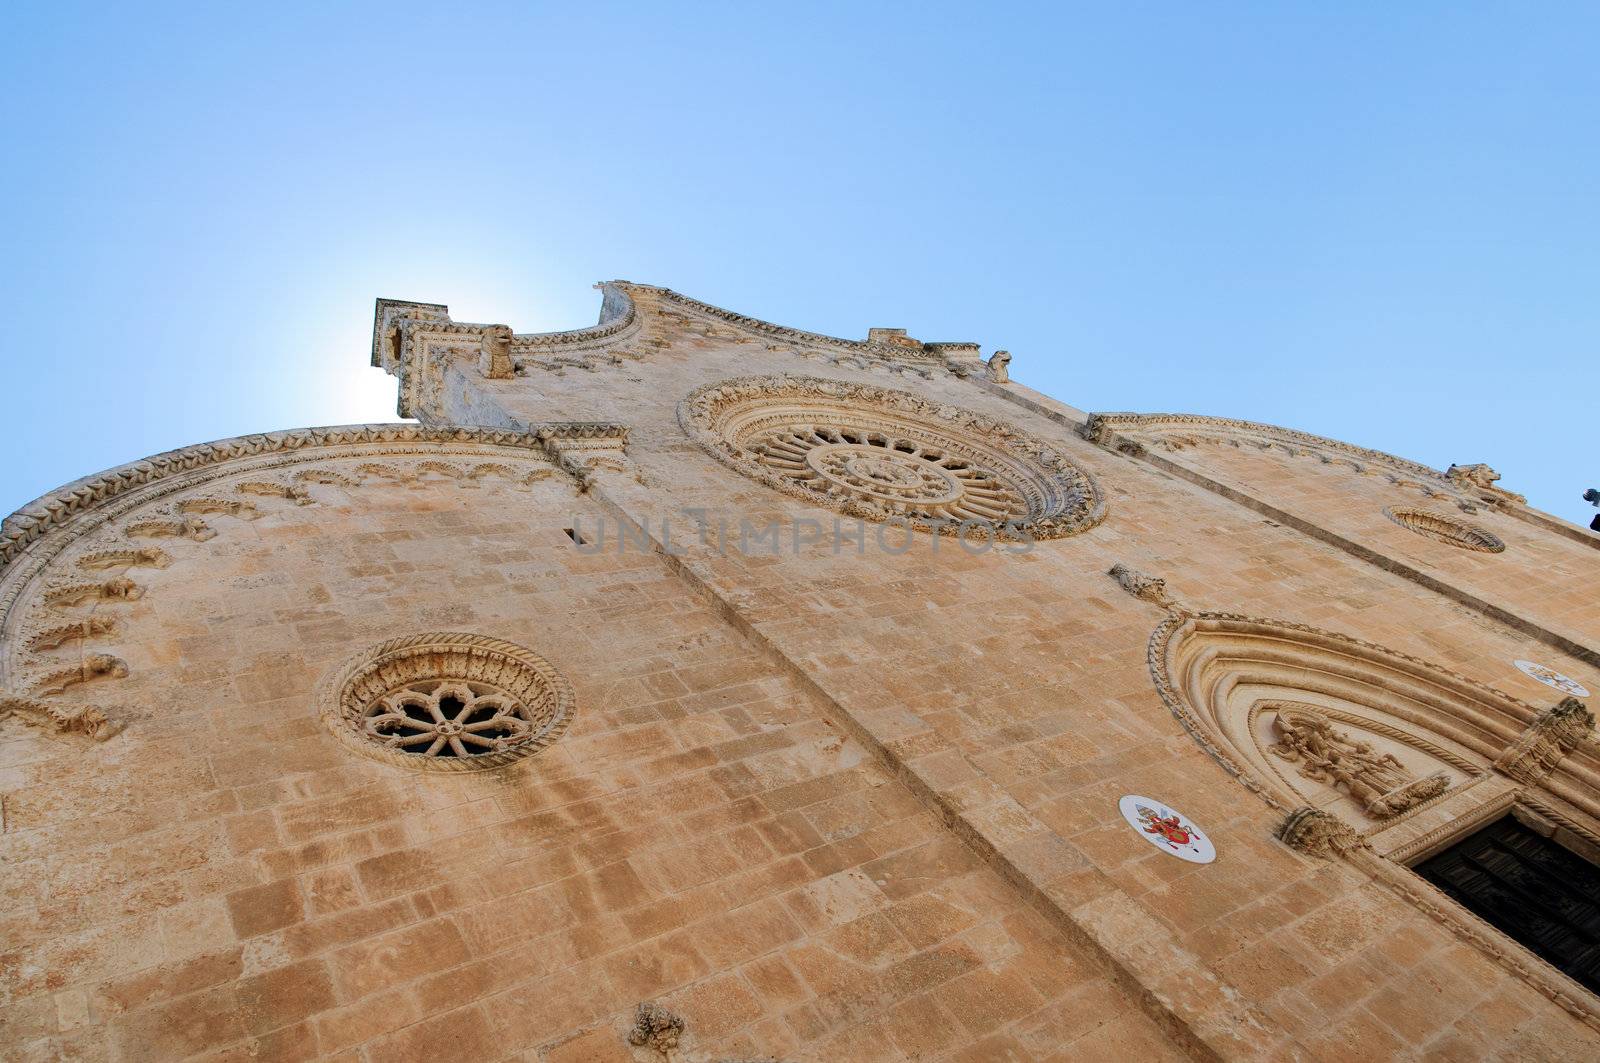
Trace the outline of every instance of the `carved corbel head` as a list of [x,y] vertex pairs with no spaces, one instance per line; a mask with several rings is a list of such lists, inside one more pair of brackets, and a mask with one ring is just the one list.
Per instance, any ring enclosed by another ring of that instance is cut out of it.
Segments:
[[508,325],[489,325],[483,331],[480,343],[479,369],[484,376],[491,379],[506,379],[515,376],[515,367],[511,357],[512,330]]
[[996,350],[987,363],[991,379],[998,383],[1005,383],[1009,381],[1009,365],[1012,359],[1011,353],[1006,350]]

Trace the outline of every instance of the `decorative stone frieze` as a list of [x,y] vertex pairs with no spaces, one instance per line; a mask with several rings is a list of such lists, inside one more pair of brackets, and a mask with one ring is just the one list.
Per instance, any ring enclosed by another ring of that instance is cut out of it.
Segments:
[[[622,426],[556,424],[528,434],[479,429],[433,429],[413,425],[341,427],[243,437],[159,455],[71,485],[24,508],[0,525],[0,625],[9,637],[0,662],[0,686],[51,698],[90,680],[126,678],[129,666],[118,656],[94,651],[93,642],[131,634],[99,609],[140,599],[148,588],[124,574],[138,568],[165,568],[173,556],[137,540],[158,537],[206,543],[219,533],[198,514],[220,519],[220,527],[317,503],[309,488],[349,491],[370,484],[406,485],[445,481],[469,490],[496,479],[524,489],[564,468],[583,486],[599,455],[563,462],[549,441],[581,441],[618,454],[627,432]],[[62,568],[60,557],[70,558],[72,575],[105,572],[108,578],[95,580],[48,578]],[[90,549],[73,556],[70,546],[87,538]],[[354,462],[364,455],[395,457],[395,461]],[[78,660],[61,660],[68,648],[78,650]],[[261,471],[282,469],[286,475],[262,476]]]
[[574,692],[564,677],[541,657],[515,644],[481,635],[434,632],[395,638],[363,652],[329,674],[319,686],[317,697],[325,723],[349,747],[394,765],[426,770],[469,771],[505,767],[548,746],[565,730],[573,710]]
[[171,564],[171,557],[162,550],[153,547],[102,549],[81,555],[74,561],[78,568],[85,571],[97,571],[111,569],[137,567],[164,568]]
[[[0,568],[17,556],[28,543],[79,513],[149,484],[240,459],[278,454],[287,455],[313,448],[358,447],[380,450],[385,447],[433,443],[538,448],[537,430],[528,433],[479,428],[448,427],[438,428],[406,424],[381,424],[302,429],[237,437],[159,454],[75,482],[32,502],[0,522]],[[135,534],[203,538],[207,529],[204,521],[162,517],[137,519],[148,522]],[[183,501],[177,508],[184,518],[208,511],[236,516],[249,505],[236,500],[200,497]]]
[[200,514],[220,514],[243,519],[253,519],[258,514],[255,505],[247,501],[211,496],[199,496],[187,498],[177,503],[174,508],[178,513],[187,515]]
[[33,693],[40,696],[59,694],[73,686],[102,677],[125,678],[129,673],[128,664],[120,658],[109,654],[96,653],[84,655],[76,664],[47,673],[33,684]]
[[1585,704],[1574,697],[1565,697],[1556,705],[1540,713],[1516,741],[1492,762],[1495,769],[1523,783],[1537,785],[1548,777],[1568,754],[1587,740],[1594,732],[1594,718]]
[[51,608],[66,609],[97,601],[135,601],[144,594],[144,588],[130,579],[120,577],[99,582],[70,582],[47,587],[42,596],[43,603]]
[[202,543],[216,536],[216,531],[199,518],[190,516],[146,518],[129,522],[124,530],[129,537],[164,537],[183,538]]
[[94,705],[58,705],[36,698],[0,695],[0,720],[12,716],[29,723],[63,733],[79,733],[98,741],[104,741],[120,732],[124,726],[104,709]]
[[801,500],[870,520],[901,520],[918,529],[956,535],[960,522],[975,521],[1000,529],[1001,537],[1045,539],[1072,535],[1094,526],[1105,516],[1105,503],[1093,479],[1045,442],[992,418],[902,392],[829,379],[781,376],[737,379],[701,388],[679,405],[679,422],[691,439],[733,469]]
[[234,490],[241,493],[267,497],[276,497],[289,500],[298,505],[313,505],[314,499],[301,487],[294,484],[275,481],[245,481],[234,485]]
[[1505,543],[1490,531],[1477,525],[1462,521],[1450,515],[1427,510],[1399,507],[1390,507],[1383,510],[1385,516],[1393,522],[1429,539],[1457,547],[1480,552],[1499,553],[1505,550]]
[[1370,464],[1432,481],[1444,481],[1444,474],[1427,466],[1383,452],[1303,432],[1257,422],[1186,414],[1143,414],[1123,412],[1091,413],[1080,434],[1091,442],[1118,450],[1120,439],[1131,443],[1146,442],[1174,451],[1203,443],[1256,444],[1265,449],[1278,449],[1287,454],[1317,457],[1326,465],[1341,460],[1359,473],[1366,473]]
[[592,485],[595,473],[602,470],[623,471],[626,467],[623,458],[628,436],[628,427],[619,424],[598,422],[575,422],[542,426],[537,435],[543,448],[562,469],[577,480],[580,492],[587,492]]
[[60,648],[70,642],[79,642],[111,634],[117,630],[117,622],[111,617],[100,615],[92,615],[82,619],[62,624],[56,624],[32,631],[26,638],[26,647],[35,652]]

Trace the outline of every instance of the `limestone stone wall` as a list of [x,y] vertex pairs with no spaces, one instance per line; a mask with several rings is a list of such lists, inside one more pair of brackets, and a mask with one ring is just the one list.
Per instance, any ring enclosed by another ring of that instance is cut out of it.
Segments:
[[[486,377],[477,354],[483,331],[430,304],[378,304],[373,361],[400,376],[401,409],[429,426],[238,440],[85,481],[6,522],[0,580],[9,718],[0,719],[0,792],[4,799],[3,1039],[22,1058],[519,1058],[552,1060],[1262,1058],[1590,1058],[1600,1047],[1600,1001],[1430,889],[1404,866],[1419,854],[1513,809],[1582,847],[1600,845],[1600,763],[1582,714],[1548,715],[1562,695],[1512,664],[1530,659],[1599,690],[1600,605],[1565,592],[1591,566],[1593,543],[1417,467],[1405,476],[1439,497],[1371,471],[1224,441],[1160,446],[1161,431],[1120,421],[1115,432],[984,367],[968,346],[922,344],[888,332],[858,343],[780,329],[643,286],[611,285],[596,329],[513,339],[514,377]],[[325,689],[343,663],[391,638],[456,631],[528,647],[572,684],[571,723],[543,751],[489,771],[419,770],[335,736]],[[821,395],[977,455],[951,464],[980,506],[1002,497],[1042,538],[973,552],[955,538],[865,521],[845,484],[901,475],[881,462],[833,481],[709,442],[684,399],[735,378],[763,386],[828,430]],[[1442,765],[1449,789],[1389,815],[1241,752],[1213,722],[1263,692],[1321,707],[1420,771]],[[1124,793],[1171,802],[1208,831],[1217,861],[1186,864],[1148,845],[1116,812]],[[1470,551],[1392,524],[1383,507],[1429,505],[1487,527],[1506,549]],[[666,1037],[627,1039],[643,1001],[671,1011]],[[1321,833],[1278,834],[1296,804],[1332,809]],[[967,462],[1036,470],[1002,492]],[[805,407],[784,375],[824,381]]]
[[[562,474],[524,485],[499,475],[464,481],[448,475],[486,455],[384,456],[384,475],[353,456],[304,463],[345,483],[307,483],[306,500],[208,516],[214,539],[165,542],[167,566],[129,568],[143,594],[99,609],[119,626],[94,644],[125,659],[130,673],[74,685],[65,703],[110,703],[125,731],[103,742],[5,721],[5,950],[0,960],[6,1058],[168,1060],[200,1055],[265,1059],[627,1059],[635,1005],[656,1000],[685,1019],[684,1058],[860,1058],[878,1051],[981,1059],[992,1050],[1174,1056],[1163,1032],[1110,981],[1107,970],[959,840],[812,697],[652,554],[585,555],[565,532],[599,507]],[[502,772],[441,773],[399,769],[346,749],[325,728],[312,695],[318,679],[352,654],[394,636],[438,630],[484,631],[537,650],[573,681],[576,708],[567,734],[537,757]],[[224,473],[207,481],[203,496],[237,500],[239,478]]]

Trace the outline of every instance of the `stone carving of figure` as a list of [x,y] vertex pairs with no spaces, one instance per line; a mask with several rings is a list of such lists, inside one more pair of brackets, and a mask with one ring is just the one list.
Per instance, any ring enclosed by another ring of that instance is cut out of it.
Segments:
[[1463,487],[1474,487],[1487,492],[1495,499],[1525,504],[1525,497],[1497,486],[1501,476],[1486,463],[1473,464],[1453,464],[1446,470],[1446,478]]
[[484,329],[481,340],[479,364],[480,370],[485,377],[492,379],[506,379],[515,376],[515,370],[511,355],[512,329],[505,325],[490,325]]
[[1447,471],[1447,476],[1452,479],[1464,480],[1482,488],[1492,488],[1501,476],[1485,463],[1475,463],[1466,465],[1452,464]]
[[1391,754],[1378,752],[1368,743],[1359,741],[1336,729],[1326,717],[1312,710],[1279,708],[1274,727],[1281,741],[1270,748],[1278,757],[1300,764],[1300,776],[1342,788],[1361,803],[1367,812],[1376,817],[1391,817],[1444,792],[1451,783],[1443,771],[1418,780]]
[[998,383],[1006,383],[1009,379],[1008,369],[1012,356],[1008,350],[996,350],[987,363],[992,379]]

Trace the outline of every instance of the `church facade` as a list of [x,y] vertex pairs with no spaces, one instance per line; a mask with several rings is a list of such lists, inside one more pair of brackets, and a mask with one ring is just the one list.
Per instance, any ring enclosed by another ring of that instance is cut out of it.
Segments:
[[1483,464],[1442,469],[1282,427],[1193,415],[1084,413],[1013,381],[1009,354],[882,329],[852,341],[772,325],[652,286],[609,282],[597,326],[549,335],[454,321],[442,304],[378,300],[371,361],[398,379],[400,423],[293,430],[194,445],[82,479],[24,508],[0,526],[0,1055],[8,1059],[719,1061],[1198,1059],[1596,1059],[1600,1049],[1600,771],[1588,698],[1600,685],[1600,535],[1532,509]]

